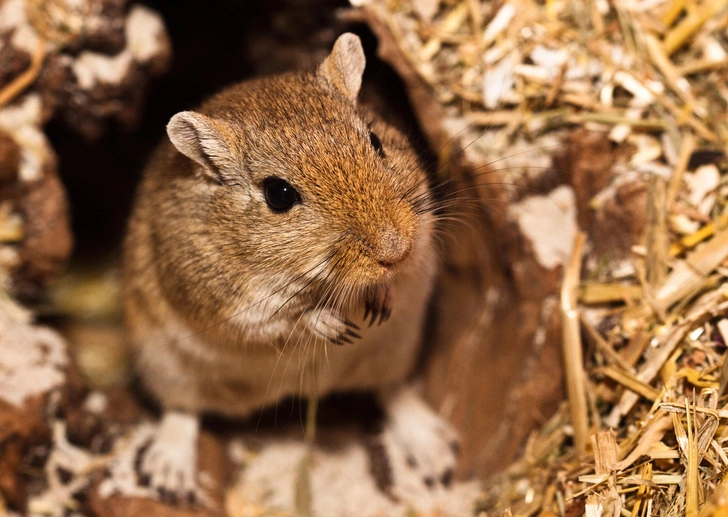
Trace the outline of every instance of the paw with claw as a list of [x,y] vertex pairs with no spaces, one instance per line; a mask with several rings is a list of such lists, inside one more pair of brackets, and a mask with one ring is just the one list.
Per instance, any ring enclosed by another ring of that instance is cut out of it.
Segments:
[[364,321],[369,320],[370,327],[376,323],[380,325],[390,318],[392,311],[393,291],[391,287],[386,287],[382,286],[375,289],[367,297],[365,301],[365,308]]
[[327,308],[321,308],[315,310],[307,311],[305,315],[307,327],[317,336],[322,338],[336,345],[351,344],[357,339],[362,338],[358,332],[359,328],[356,324]]

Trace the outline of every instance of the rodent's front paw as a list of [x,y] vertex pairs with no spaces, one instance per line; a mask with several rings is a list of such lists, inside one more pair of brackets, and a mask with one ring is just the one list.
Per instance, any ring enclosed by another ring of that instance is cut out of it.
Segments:
[[174,504],[194,504],[201,499],[196,480],[197,466],[197,446],[198,422],[196,416],[174,412],[169,412],[164,415],[156,434],[149,446],[143,453],[140,465],[141,474],[147,481],[150,486],[156,490],[163,501]]
[[365,308],[364,321],[368,320],[370,328],[375,322],[379,325],[388,320],[391,315],[392,297],[392,288],[388,287],[380,287],[373,291],[365,300]]
[[353,343],[353,340],[361,338],[360,334],[358,334],[359,327],[348,319],[325,308],[308,311],[305,314],[307,327],[317,336],[321,337],[336,345],[349,344]]

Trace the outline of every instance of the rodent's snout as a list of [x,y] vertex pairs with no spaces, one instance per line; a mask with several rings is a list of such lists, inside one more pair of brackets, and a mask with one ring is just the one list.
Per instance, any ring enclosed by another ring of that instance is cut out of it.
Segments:
[[403,261],[410,253],[412,249],[412,238],[409,238],[391,227],[386,227],[379,232],[373,254],[374,258],[382,267],[391,267]]

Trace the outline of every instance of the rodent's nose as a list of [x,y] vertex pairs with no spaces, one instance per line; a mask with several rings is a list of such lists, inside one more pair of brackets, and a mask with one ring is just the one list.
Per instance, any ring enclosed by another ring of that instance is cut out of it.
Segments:
[[395,265],[405,259],[409,254],[412,248],[412,240],[406,237],[389,226],[379,232],[374,252],[374,257],[382,267],[390,267]]

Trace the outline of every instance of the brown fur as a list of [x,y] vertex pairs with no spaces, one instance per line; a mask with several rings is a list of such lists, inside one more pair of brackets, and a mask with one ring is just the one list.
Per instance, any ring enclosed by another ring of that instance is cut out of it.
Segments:
[[[405,137],[356,106],[364,55],[350,46],[339,45],[315,73],[294,73],[246,82],[228,88],[204,103],[196,113],[186,112],[173,118],[168,129],[176,146],[166,140],[151,159],[139,189],[125,244],[123,297],[129,338],[137,359],[137,370],[146,386],[166,409],[243,416],[282,397],[302,391],[322,395],[336,389],[388,389],[403,382],[413,368],[437,263],[432,243],[434,219],[430,212],[418,209],[417,198],[427,198],[427,177]],[[275,213],[267,206],[262,189],[263,180],[271,175],[283,178],[298,190],[302,201],[288,212]],[[365,305],[391,310],[391,317],[380,325],[368,326],[363,318]],[[358,325],[361,338],[338,348],[329,342],[347,334],[347,319]],[[381,157],[370,143],[369,127],[381,138],[385,155]]]

